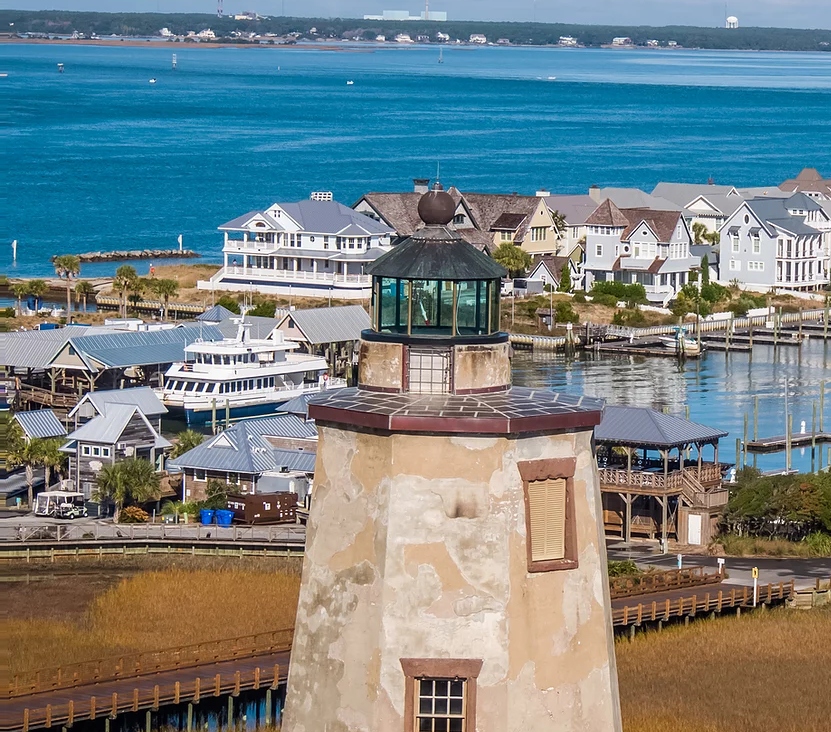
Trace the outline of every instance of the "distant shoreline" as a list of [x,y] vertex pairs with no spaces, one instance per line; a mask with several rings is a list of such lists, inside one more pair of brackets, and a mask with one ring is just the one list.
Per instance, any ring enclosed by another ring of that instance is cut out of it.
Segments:
[[76,46],[127,47],[156,48],[178,50],[204,48],[208,49],[227,48],[247,49],[258,48],[274,49],[319,50],[349,52],[368,52],[368,49],[345,48],[341,46],[326,44],[315,45],[309,44],[271,44],[249,43],[201,42],[190,43],[134,39],[65,39],[23,38],[0,37],[0,44],[53,45]]

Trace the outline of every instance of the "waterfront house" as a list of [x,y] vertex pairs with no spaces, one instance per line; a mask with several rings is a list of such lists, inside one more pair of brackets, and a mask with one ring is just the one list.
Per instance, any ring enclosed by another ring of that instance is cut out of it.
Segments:
[[571,280],[573,289],[579,289],[581,285],[580,279],[581,275],[579,266],[572,258],[563,256],[543,255],[536,258],[533,266],[527,278],[529,280],[541,280],[545,286],[550,286],[557,290],[560,286],[563,271],[567,266],[570,271]]
[[558,249],[554,254],[570,256],[578,246],[582,248],[587,232],[587,219],[596,209],[599,203],[587,194],[567,195],[553,195],[549,194],[544,196],[548,208],[554,214],[559,214],[563,219],[564,226],[559,233]]
[[621,210],[611,200],[605,200],[587,220],[586,258],[584,263],[586,289],[590,290],[594,282],[615,281],[627,284],[640,284],[644,286],[647,297],[651,302],[664,305],[690,280],[690,272],[700,267],[700,257],[693,255],[690,250],[692,239],[689,228],[681,211],[664,211],[638,208]]
[[332,200],[331,193],[312,193],[312,199],[291,203],[275,203],[264,210],[251,211],[220,226],[224,236],[222,268],[209,280],[198,282],[198,289],[207,290],[257,291],[270,294],[322,297],[331,296],[343,299],[361,299],[369,297],[371,291],[368,277],[364,273],[364,266],[390,249],[392,229],[386,225]]
[[726,220],[721,229],[719,279],[723,284],[735,280],[747,287],[763,291],[772,289],[817,290],[828,284],[829,244],[831,219],[819,202],[803,193],[796,193],[788,198],[757,198],[744,202],[736,212]]
[[132,388],[94,391],[86,393],[68,415],[68,419],[76,429],[93,418],[105,415],[106,404],[123,404],[137,407],[143,415],[154,424],[154,428],[160,433],[162,416],[169,412],[153,390],[149,387],[134,387]]
[[744,198],[737,188],[729,185],[672,183],[663,182],[658,184],[652,192],[653,196],[667,200],[683,208],[685,218],[691,230],[695,223],[702,223],[709,232],[718,232],[725,220],[737,210],[743,202]]
[[796,178],[786,180],[779,184],[779,188],[783,191],[791,193],[801,192],[811,198],[818,200],[831,200],[831,179],[825,179],[815,168],[804,168]]
[[181,470],[183,474],[183,501],[196,501],[205,499],[208,481],[215,480],[227,485],[235,493],[243,495],[248,494],[286,492],[298,493],[299,501],[303,503],[314,468],[317,439],[317,429],[314,422],[297,415],[288,413],[271,416],[242,420],[168,463],[168,468]]
[[100,413],[85,422],[67,436],[67,443],[60,449],[69,455],[69,479],[72,489],[83,493],[86,499],[90,499],[95,488],[98,474],[104,466],[128,459],[141,459],[150,461],[160,473],[163,469],[165,451],[172,447],[171,443],[158,432],[137,405],[103,401],[100,405]]
[[[465,193],[451,186],[447,191],[456,205],[452,224],[465,240],[490,255],[502,242],[514,243],[532,254],[561,254],[560,235],[551,212],[543,195],[525,196],[514,194],[487,194]],[[417,209],[419,200],[430,184],[428,179],[414,179],[414,192],[396,193],[367,193],[354,204],[354,209],[390,226],[396,233],[396,243],[412,235],[420,225]]]

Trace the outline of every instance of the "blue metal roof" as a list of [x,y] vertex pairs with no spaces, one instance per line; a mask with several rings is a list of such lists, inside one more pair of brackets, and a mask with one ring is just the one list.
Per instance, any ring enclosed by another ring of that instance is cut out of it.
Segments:
[[726,437],[728,433],[682,418],[666,414],[649,408],[606,405],[602,419],[595,429],[595,438],[597,442],[613,446],[627,446],[660,448],[664,449],[696,444],[712,444],[722,437]]
[[65,436],[67,433],[66,429],[51,409],[45,409],[33,411],[16,413],[15,418],[18,422],[28,438],[48,438]]
[[[303,470],[311,463],[310,473],[313,469],[315,445],[311,442],[317,439],[317,429],[313,422],[308,422],[291,413],[241,421],[184,454],[168,462],[169,467],[256,474],[285,468]],[[268,437],[302,439],[310,440],[309,450],[289,450],[273,447]],[[303,455],[312,455],[310,463]]]
[[221,305],[216,304],[196,317],[196,320],[209,323],[219,323],[235,315],[233,312]]

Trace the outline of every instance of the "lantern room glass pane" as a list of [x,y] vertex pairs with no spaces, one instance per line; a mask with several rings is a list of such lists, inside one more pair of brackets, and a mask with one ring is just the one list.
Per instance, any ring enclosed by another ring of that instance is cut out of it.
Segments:
[[490,333],[497,333],[500,329],[500,288],[498,279],[488,282],[491,307],[490,305]]
[[453,319],[453,281],[439,281],[440,301],[439,317],[436,324],[439,332],[445,332],[452,335]]
[[477,281],[462,281],[457,283],[457,332],[460,334],[473,334],[477,333],[476,315],[476,303]]
[[398,320],[396,316],[398,304],[398,280],[391,278],[382,278],[380,285],[380,326],[381,330],[397,330]]
[[412,317],[413,333],[417,330],[436,329],[439,301],[438,280],[412,280]]

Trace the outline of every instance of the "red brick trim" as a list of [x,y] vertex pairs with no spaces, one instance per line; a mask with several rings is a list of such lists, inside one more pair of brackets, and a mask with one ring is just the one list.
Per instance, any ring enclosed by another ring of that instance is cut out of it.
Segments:
[[[576,521],[574,501],[574,485],[573,478],[576,468],[576,457],[523,461],[516,464],[523,482],[526,526],[526,548],[528,573],[532,573],[574,569],[578,568],[578,552],[576,530]],[[530,506],[528,491],[531,482],[552,479],[566,479],[565,554],[563,559],[539,561],[534,561],[532,557]]]
[[476,727],[477,680],[483,664],[482,659],[442,659],[402,658],[400,660],[405,678],[404,732],[415,732],[415,680],[422,678],[441,678],[462,679],[466,680],[465,721],[465,729],[474,732]]

